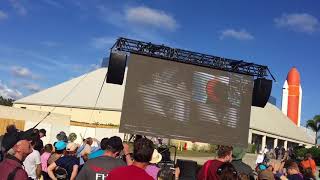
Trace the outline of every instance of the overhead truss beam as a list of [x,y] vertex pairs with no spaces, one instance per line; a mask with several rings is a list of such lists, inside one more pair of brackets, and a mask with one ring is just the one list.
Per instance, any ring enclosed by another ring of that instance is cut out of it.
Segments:
[[170,60],[185,63],[197,65],[211,68],[225,71],[254,76],[261,78],[264,78],[268,76],[268,67],[266,66],[256,64],[243,61],[244,60],[237,60],[226,58],[195,52],[180,49],[176,48],[172,48],[164,45],[159,45],[148,42],[146,42],[124,38],[121,37],[117,40],[112,49],[115,50],[127,52],[142,55]]

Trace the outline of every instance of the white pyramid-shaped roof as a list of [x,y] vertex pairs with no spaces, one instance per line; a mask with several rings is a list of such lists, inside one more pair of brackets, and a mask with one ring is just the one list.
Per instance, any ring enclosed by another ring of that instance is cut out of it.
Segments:
[[[31,95],[18,100],[13,103],[18,104],[24,104],[43,105],[65,107],[74,107],[90,109],[94,108],[98,109],[115,110],[121,110],[122,106],[123,97],[124,91],[124,85],[118,85],[106,83],[104,79],[105,79],[107,72],[108,68],[101,68],[96,70],[52,87]],[[95,103],[102,85],[103,83],[103,88],[97,103],[95,108]]]
[[299,141],[302,141],[306,143],[310,143],[313,144],[314,142],[314,138],[310,136],[307,132],[305,128],[301,128],[296,126],[287,116],[283,114],[281,110],[275,106],[269,103],[267,103],[267,105],[263,108],[256,107],[252,106],[251,111],[250,128],[275,135],[285,137]]
[[[78,108],[112,110],[121,111],[125,86],[125,79],[123,85],[108,84],[104,81],[108,68],[101,68],[81,76],[62,83],[55,86],[15,101],[14,104],[27,104],[42,105],[66,107],[73,107]],[[260,131],[272,134],[276,136],[280,136],[308,143],[313,143],[314,139],[308,135],[306,131],[294,125],[289,118],[282,113],[282,111],[275,106],[269,103],[263,108],[261,108],[252,106],[251,111],[250,128]],[[102,91],[96,107],[94,106],[100,90],[102,83],[104,83]]]

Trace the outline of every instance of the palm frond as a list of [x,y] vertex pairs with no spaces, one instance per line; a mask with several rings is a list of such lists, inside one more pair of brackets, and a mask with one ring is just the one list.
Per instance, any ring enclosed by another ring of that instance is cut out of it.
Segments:
[[316,132],[320,129],[318,129],[318,124],[317,126],[318,123],[312,119],[313,120],[308,120],[306,124],[307,129],[308,128],[312,128],[311,129]]
[[313,119],[317,124],[318,126],[318,130],[320,130],[320,115],[315,115]]

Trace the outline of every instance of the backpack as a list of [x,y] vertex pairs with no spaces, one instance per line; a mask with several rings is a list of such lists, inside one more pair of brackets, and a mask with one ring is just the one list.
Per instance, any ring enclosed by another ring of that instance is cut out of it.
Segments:
[[22,169],[22,168],[18,166],[19,167],[17,167],[8,175],[7,180],[14,180],[14,178],[18,170]]
[[68,173],[65,168],[63,168],[59,166],[55,169],[55,174],[54,172],[55,177],[59,180],[63,180],[67,179],[68,175]]

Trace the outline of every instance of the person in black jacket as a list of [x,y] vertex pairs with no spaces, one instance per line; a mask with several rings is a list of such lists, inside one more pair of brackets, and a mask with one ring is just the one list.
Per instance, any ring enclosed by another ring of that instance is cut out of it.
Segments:
[[231,163],[234,167],[240,176],[245,176],[249,177],[250,180],[254,180],[254,172],[252,168],[248,165],[243,162],[242,159],[246,153],[245,149],[238,147],[234,147],[232,156],[233,158],[232,162]]
[[3,160],[6,153],[14,144],[16,141],[17,143],[18,131],[15,125],[14,124],[12,125],[8,125],[6,128],[6,133],[0,137],[0,155],[1,153],[0,161],[2,161]]

